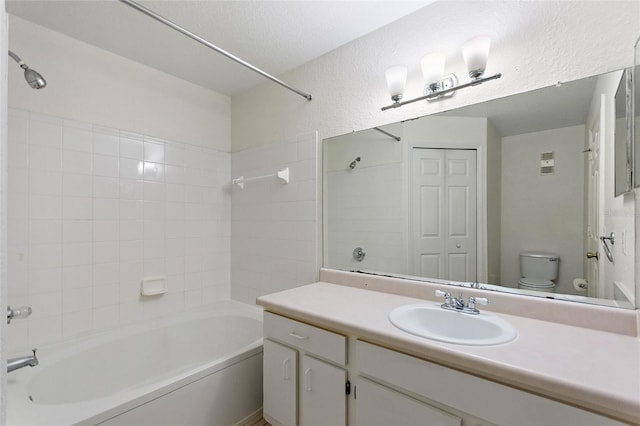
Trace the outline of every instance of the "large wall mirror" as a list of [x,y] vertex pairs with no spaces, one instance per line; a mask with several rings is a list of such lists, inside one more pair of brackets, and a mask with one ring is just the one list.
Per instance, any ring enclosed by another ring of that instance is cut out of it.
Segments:
[[324,267],[428,280],[445,280],[451,285],[478,286],[485,289],[631,308],[635,306],[634,252],[635,232],[635,201],[633,192],[615,197],[615,94],[624,76],[621,70],[419,118],[323,140]]

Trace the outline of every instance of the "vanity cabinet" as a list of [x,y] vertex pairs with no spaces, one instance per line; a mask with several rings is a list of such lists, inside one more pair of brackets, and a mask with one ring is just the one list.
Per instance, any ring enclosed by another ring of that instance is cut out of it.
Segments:
[[263,411],[265,419],[274,425],[301,425],[308,426],[345,425],[347,416],[346,374],[346,337],[317,327],[265,312],[264,317],[264,373],[263,388],[264,398]]
[[[407,426],[420,425],[463,426],[513,425],[523,426],[556,425],[602,426],[623,424],[612,419],[540,396],[355,338],[348,338],[336,333],[265,311],[264,318],[264,416],[272,425],[335,426],[349,424],[359,426]],[[345,390],[349,379],[349,391]]]
[[413,414],[432,415],[434,420],[422,424],[455,425],[485,425],[489,424],[529,426],[550,425],[575,425],[586,426],[623,425],[612,419],[536,395],[372,344],[357,339],[349,365],[358,370],[354,392],[354,418],[357,425],[380,425],[385,424],[381,416],[385,415],[379,407],[374,417],[371,412],[376,410],[376,405],[391,411],[386,414],[390,419],[399,419],[393,424],[415,424]]

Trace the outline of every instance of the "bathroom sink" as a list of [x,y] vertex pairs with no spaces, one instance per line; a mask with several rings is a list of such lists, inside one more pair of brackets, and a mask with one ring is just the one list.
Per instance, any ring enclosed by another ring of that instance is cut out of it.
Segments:
[[449,343],[478,346],[503,344],[514,340],[517,336],[517,331],[506,321],[496,316],[483,312],[475,315],[442,309],[439,305],[427,304],[413,304],[398,307],[389,313],[389,320],[394,326],[406,332],[425,338]]

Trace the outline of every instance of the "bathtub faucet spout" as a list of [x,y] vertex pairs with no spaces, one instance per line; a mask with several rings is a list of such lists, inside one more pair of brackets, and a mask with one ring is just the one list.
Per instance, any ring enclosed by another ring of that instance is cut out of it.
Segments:
[[7,371],[8,373],[21,368],[28,366],[32,367],[37,366],[39,362],[36,356],[36,349],[32,349],[33,355],[21,357],[14,358],[7,360]]

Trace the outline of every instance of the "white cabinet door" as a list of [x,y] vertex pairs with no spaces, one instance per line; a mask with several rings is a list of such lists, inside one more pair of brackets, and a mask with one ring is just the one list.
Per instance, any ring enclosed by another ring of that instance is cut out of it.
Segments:
[[300,376],[300,387],[301,403],[300,422],[302,426],[338,426],[346,424],[346,395],[345,391],[346,375],[345,370],[304,355],[301,362]]
[[355,426],[414,426],[419,425],[442,426],[460,426],[462,421],[460,418],[373,382],[363,378],[359,378],[356,384],[355,415]]
[[297,422],[297,351],[264,338],[263,345],[264,356],[263,361],[263,411],[265,419],[272,423],[287,426],[295,426]]

